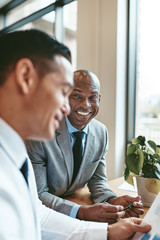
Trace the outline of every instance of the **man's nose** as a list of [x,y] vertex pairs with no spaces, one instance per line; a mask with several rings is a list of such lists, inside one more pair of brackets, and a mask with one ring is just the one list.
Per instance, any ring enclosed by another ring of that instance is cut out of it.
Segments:
[[68,101],[63,105],[62,109],[63,115],[69,115],[70,113],[70,106]]
[[83,99],[83,102],[82,100],[81,105],[85,108],[87,108],[91,106],[91,104],[89,100],[90,99],[85,98],[87,99]]

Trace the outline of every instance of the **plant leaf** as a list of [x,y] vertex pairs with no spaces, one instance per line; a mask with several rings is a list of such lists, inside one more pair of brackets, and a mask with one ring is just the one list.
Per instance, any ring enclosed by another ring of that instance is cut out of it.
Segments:
[[127,155],[132,154],[130,153],[135,153],[136,149],[137,151],[137,146],[134,144],[132,144],[128,146],[127,149]]
[[157,194],[160,192],[160,180],[153,178],[149,178],[151,179],[147,179],[145,185],[145,186],[149,192]]
[[146,140],[144,136],[138,136],[137,139],[138,139],[138,143],[142,146],[145,146],[145,142]]
[[154,141],[149,140],[148,142],[147,140],[147,146],[152,152],[156,153],[157,149],[157,147]]
[[138,138],[133,138],[132,140],[132,144],[136,144],[139,143],[138,140]]
[[130,171],[138,175],[139,175],[139,173],[143,166],[144,158],[143,152],[139,150],[137,150],[137,154],[133,153],[129,154],[126,158],[126,165]]
[[156,145],[156,153],[160,153],[160,151],[158,147]]
[[126,166],[124,173],[124,177],[125,181],[128,179],[129,175],[129,170]]
[[128,180],[127,178],[126,182],[134,186],[133,177],[136,175],[134,173],[130,172],[129,175]]

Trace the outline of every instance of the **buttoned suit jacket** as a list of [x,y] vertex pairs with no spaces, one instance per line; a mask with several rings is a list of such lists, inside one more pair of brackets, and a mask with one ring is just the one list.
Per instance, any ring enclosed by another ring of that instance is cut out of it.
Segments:
[[70,195],[87,184],[91,194],[94,203],[103,202],[112,197],[116,196],[114,192],[113,193],[107,183],[106,170],[106,161],[105,156],[108,149],[108,135],[106,127],[101,123],[94,119],[90,120],[84,153],[80,168],[75,180],[71,185],[73,170],[73,158],[72,147],[69,133],[64,119],[61,124],[59,129],[56,132],[55,137],[52,141],[44,142],[32,141],[30,140],[26,142],[28,153],[33,165],[36,179],[39,197],[45,205],[57,211],[68,215],[75,203],[63,199],[63,197]]

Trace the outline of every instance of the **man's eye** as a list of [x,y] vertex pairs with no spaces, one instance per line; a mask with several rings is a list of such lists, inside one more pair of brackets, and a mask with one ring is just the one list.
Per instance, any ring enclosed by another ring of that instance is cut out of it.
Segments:
[[91,100],[98,100],[98,96],[96,94],[95,96],[91,96],[90,99]]
[[80,96],[79,94],[75,94],[74,93],[73,98],[77,99],[81,97]]

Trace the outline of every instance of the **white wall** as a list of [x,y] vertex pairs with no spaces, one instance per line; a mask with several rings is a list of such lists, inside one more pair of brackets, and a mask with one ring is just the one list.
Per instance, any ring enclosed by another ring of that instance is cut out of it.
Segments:
[[126,75],[126,52],[127,46],[126,42],[127,36],[126,32],[127,24],[127,0],[78,0],[78,16],[77,49],[77,69],[87,69],[94,72],[99,77],[101,84],[101,92],[102,96],[101,100],[100,111],[97,118],[106,125],[109,131],[109,151],[107,155],[107,169],[108,180],[117,177],[122,176],[123,172],[124,157],[125,151],[125,109]]

